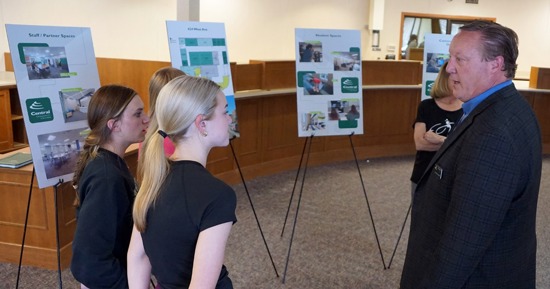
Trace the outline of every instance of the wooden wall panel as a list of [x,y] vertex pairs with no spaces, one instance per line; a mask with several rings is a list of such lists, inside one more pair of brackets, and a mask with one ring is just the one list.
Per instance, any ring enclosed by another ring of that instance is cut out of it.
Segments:
[[212,149],[208,157],[207,165],[207,169],[213,174],[218,174],[226,171],[230,171],[235,168],[234,163],[234,158],[231,150],[229,146],[225,147],[217,147]]
[[271,61],[261,60],[250,60],[249,63],[252,64],[261,64],[262,66],[263,76],[262,89],[269,90],[283,88],[289,88],[296,87],[296,74],[295,61],[285,60],[275,60]]
[[383,60],[377,61],[362,61],[362,81],[363,85],[416,85],[422,83],[422,63],[418,61],[405,61]]
[[535,67],[531,67],[530,76],[529,87],[531,88],[546,89],[550,89],[550,68]]
[[[24,253],[23,264],[35,266],[53,270],[57,269],[57,251],[55,214],[57,205],[59,232],[61,265],[62,269],[69,267],[72,254],[72,242],[76,226],[75,210],[73,203],[76,193],[69,181],[57,186],[57,203],[55,199],[55,187],[38,188],[38,183],[35,176],[32,194]],[[10,169],[0,168],[0,217],[0,262],[18,263],[28,198],[32,165],[16,169]],[[132,172],[135,172],[137,157],[137,145],[132,145],[125,158]]]
[[263,64],[236,64],[233,75],[234,90],[238,91],[261,89],[263,84]]
[[13,64],[10,53],[9,52],[5,52],[4,54],[5,66],[5,70],[13,72]]
[[[6,261],[15,263],[19,261],[20,244],[22,239],[29,189],[32,166],[27,166],[18,170],[0,169],[0,199],[2,199],[2,207],[0,211],[0,251],[0,261]],[[53,186],[39,190],[36,178],[33,187],[25,245],[23,264],[36,266],[51,269],[57,269],[55,224],[55,203]],[[62,260],[61,264],[62,268],[68,268],[71,254],[70,246],[72,242],[75,228],[75,211],[72,205],[75,194],[74,190],[69,183],[65,183],[58,187],[58,197],[57,202],[59,218],[59,234]]]
[[297,118],[297,107],[295,94],[283,94],[266,98],[262,98],[262,110],[264,113],[262,119],[262,137],[263,151],[262,162],[270,161],[296,155],[301,153],[301,142],[298,137]]
[[550,115],[549,111],[550,105],[550,93],[535,93],[533,99],[533,109],[536,115],[540,125],[542,138],[542,142],[548,146],[550,146]]
[[119,84],[131,87],[138,92],[144,103],[148,112],[149,104],[149,100],[148,87],[150,78],[155,71],[163,67],[171,66],[170,62],[134,60],[118,59],[104,58],[96,58],[99,76],[101,85],[114,84]]
[[416,89],[385,89],[383,90],[366,90],[366,96],[364,105],[365,123],[365,131],[367,136],[380,136],[384,137],[392,135],[406,135],[412,132],[412,126],[416,113],[411,113],[411,107],[417,108],[416,96],[420,91]]
[[237,99],[236,101],[237,113],[239,124],[240,137],[233,140],[234,148],[238,156],[238,160],[241,166],[247,166],[247,165],[259,163],[261,160],[262,138],[261,139],[262,129],[261,125],[263,121],[262,100],[257,98],[251,99]]
[[12,126],[11,113],[10,106],[11,108],[10,99],[10,94],[9,89],[2,89],[0,92],[0,151],[9,150],[13,145],[13,135]]

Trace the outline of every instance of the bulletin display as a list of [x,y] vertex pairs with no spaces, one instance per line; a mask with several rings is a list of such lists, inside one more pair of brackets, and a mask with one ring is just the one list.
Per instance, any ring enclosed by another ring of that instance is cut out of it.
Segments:
[[54,185],[60,182],[71,180],[83,144],[89,130],[87,124],[87,108],[93,94],[100,85],[90,28],[19,25],[6,24],[6,28],[11,56],[28,139],[38,183],[40,188]]
[[362,74],[360,46],[361,48],[360,34],[359,30],[338,30],[304,29],[296,28],[295,33],[296,67],[298,130],[299,137],[340,135],[363,134]]
[[228,112],[232,119],[230,126],[230,138],[241,136],[238,129],[237,115],[234,95],[234,91],[226,42],[226,38],[225,27],[223,23],[191,22],[175,21],[166,21],[171,62],[172,66],[181,70],[188,75],[207,78],[217,83],[221,88],[226,97],[228,105]]
[[446,34],[426,34],[425,37],[423,70],[422,93],[421,98],[422,100],[430,98],[430,91],[439,72],[444,63],[449,59],[449,47],[453,36]]

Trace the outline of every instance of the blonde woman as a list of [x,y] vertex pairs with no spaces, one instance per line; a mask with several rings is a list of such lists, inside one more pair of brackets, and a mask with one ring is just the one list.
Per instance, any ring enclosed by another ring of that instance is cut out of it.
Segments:
[[[134,225],[128,257],[128,275],[130,288],[148,288],[151,272],[159,282],[157,288],[233,288],[227,269],[223,264],[226,243],[232,226],[235,221],[236,196],[231,187],[211,175],[205,168],[209,151],[214,147],[228,146],[229,140],[229,127],[231,119],[227,111],[227,101],[219,86],[210,80],[188,76],[181,76],[169,82],[161,91],[156,103],[155,112],[158,124],[158,131],[149,133],[145,140],[142,158],[146,164],[140,172],[142,183],[133,209]],[[167,137],[175,144],[175,150],[168,160],[165,156],[163,141]]]
[[413,170],[411,178],[413,195],[416,188],[416,185],[435,154],[445,140],[447,136],[454,128],[457,124],[463,113],[462,108],[462,102],[455,97],[449,83],[449,73],[446,71],[447,61],[442,66],[430,92],[431,98],[423,100],[419,105],[416,119],[414,125],[414,140],[417,152]]
[[[155,107],[157,99],[161,89],[171,80],[179,76],[185,75],[185,73],[177,68],[169,67],[163,67],[155,72],[152,76],[149,82],[149,115],[151,119],[150,127],[152,132],[156,132],[157,128],[155,117]],[[173,153],[175,148],[173,144],[169,138],[165,138],[164,144],[165,148],[165,152],[168,157]]]

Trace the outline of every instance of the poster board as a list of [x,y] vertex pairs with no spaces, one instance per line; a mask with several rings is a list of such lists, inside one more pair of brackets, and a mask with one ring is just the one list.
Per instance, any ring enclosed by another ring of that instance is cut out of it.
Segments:
[[424,53],[422,89],[422,93],[421,98],[422,100],[430,98],[430,92],[435,80],[436,79],[441,67],[449,58],[449,48],[453,35],[443,34],[426,34],[425,38]]
[[100,85],[90,28],[19,25],[7,24],[6,28],[16,81],[27,134],[39,187],[42,188],[55,185],[60,181],[71,181],[88,129],[87,122],[87,110],[91,97]]
[[191,22],[177,21],[166,21],[168,37],[171,63],[172,67],[180,69],[188,75],[207,78],[217,83],[221,88],[226,97],[228,105],[228,112],[232,119],[229,137],[231,138],[240,136],[238,126],[233,84],[229,60],[226,43],[226,38],[225,27],[223,23]]
[[361,56],[360,49],[361,45],[360,36],[360,31],[355,30],[302,29],[296,28],[295,35],[296,69],[298,129],[299,137],[340,135],[363,134],[363,101]]

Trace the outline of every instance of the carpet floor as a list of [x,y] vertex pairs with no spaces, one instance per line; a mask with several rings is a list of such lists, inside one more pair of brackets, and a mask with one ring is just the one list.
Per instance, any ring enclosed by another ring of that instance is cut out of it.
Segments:
[[[393,252],[410,203],[410,178],[414,157],[393,157],[359,161],[360,176],[355,161],[350,161],[308,168],[305,178],[301,172],[295,185],[297,170],[290,171],[246,181],[246,187],[242,184],[234,186],[238,199],[237,213],[238,221],[234,226],[227,245],[225,262],[236,289],[276,289],[280,288],[313,289],[341,288],[374,289],[394,289],[398,288],[407,243],[409,222],[407,222],[401,239],[394,256]],[[544,157],[543,162],[543,173],[539,198],[537,222],[538,248],[537,288],[550,288],[550,228],[546,226],[550,216],[550,157]],[[59,288],[57,272],[24,266],[22,270],[19,288]],[[17,265],[0,263],[0,288],[16,288]],[[80,288],[68,269],[62,272],[63,288]]]

